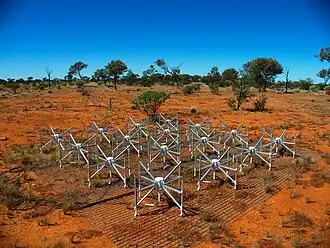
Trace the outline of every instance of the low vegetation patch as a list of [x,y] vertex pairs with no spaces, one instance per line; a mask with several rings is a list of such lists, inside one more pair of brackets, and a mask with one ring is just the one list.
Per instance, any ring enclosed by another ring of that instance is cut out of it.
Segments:
[[269,233],[266,233],[261,236],[254,245],[254,248],[280,248],[284,247],[281,240],[273,235]]
[[64,210],[77,210],[83,206],[87,203],[87,197],[83,192],[73,189],[75,190],[69,190],[65,191],[64,196],[64,202],[62,206]]
[[312,226],[313,224],[312,220],[302,212],[298,211],[294,211],[296,212],[286,215],[282,220],[281,225],[284,229],[285,227],[288,228],[305,227]]
[[0,203],[5,205],[9,208],[12,208],[17,206],[24,202],[24,197],[20,190],[20,185],[17,183],[10,181],[6,176],[2,175],[0,175]]

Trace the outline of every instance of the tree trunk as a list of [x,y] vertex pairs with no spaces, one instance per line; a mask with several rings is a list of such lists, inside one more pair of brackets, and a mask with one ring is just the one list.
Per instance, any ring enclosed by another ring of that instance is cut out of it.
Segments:
[[115,90],[117,90],[117,79],[118,81],[117,77],[114,77],[114,82]]
[[286,81],[286,88],[285,92],[287,93],[288,87],[288,81]]

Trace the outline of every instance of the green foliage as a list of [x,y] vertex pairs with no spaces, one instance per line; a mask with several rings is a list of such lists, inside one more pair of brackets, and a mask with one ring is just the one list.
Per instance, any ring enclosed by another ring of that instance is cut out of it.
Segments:
[[213,66],[211,69],[211,70],[206,77],[203,77],[203,81],[208,84],[208,85],[210,89],[212,94],[216,94],[218,93],[218,89],[220,85],[221,81],[221,75],[217,66]]
[[328,86],[324,87],[325,92],[326,91],[329,91],[330,90],[330,86]]
[[222,79],[224,82],[229,81],[231,81],[232,82],[237,80],[239,75],[239,73],[236,69],[232,68],[231,68],[224,70],[222,73]]
[[315,85],[311,85],[309,88],[309,90],[313,92],[317,92],[321,90],[320,89],[319,86]]
[[183,87],[182,90],[183,94],[186,95],[192,94],[200,91],[201,85],[202,84],[196,83],[192,84],[190,84]]
[[112,78],[114,82],[115,90],[117,89],[117,83],[121,75],[128,69],[126,64],[120,60],[113,60],[105,66],[106,69],[110,78]]
[[172,78],[176,84],[177,85],[179,85],[180,78],[179,77],[181,71],[180,68],[182,64],[179,64],[181,65],[175,67],[171,67],[166,63],[164,59],[157,59],[155,62],[156,66],[157,66],[161,69],[162,69],[165,75],[168,74],[172,76]]
[[249,62],[245,64],[244,63],[244,68],[247,72],[253,76],[253,78],[258,86],[264,91],[265,91],[269,83],[274,82],[275,77],[278,75],[283,73],[283,68],[281,64],[276,60],[271,58],[256,58]]
[[327,83],[330,79],[330,69],[323,69],[316,75],[319,77],[323,79],[324,81],[324,85],[328,84]]
[[314,56],[318,58],[319,58],[321,62],[328,61],[326,62],[330,62],[330,47],[324,47],[326,48],[321,48],[319,53]]
[[313,84],[313,80],[309,78],[305,79],[303,79],[299,80],[298,84],[300,89],[305,90],[309,90],[310,86]]
[[251,97],[250,87],[251,85],[251,78],[249,74],[245,71],[241,70],[243,71],[240,71],[240,77],[238,80],[234,81],[232,86],[232,90],[234,94],[234,98],[229,99],[228,104],[229,107],[235,111],[239,110],[241,106],[247,99]]
[[254,104],[254,111],[257,111],[262,112],[266,110],[266,106],[268,98],[266,96],[262,95],[260,96],[256,99],[255,100],[253,104]]
[[150,91],[146,91],[133,100],[132,103],[135,108],[146,113],[150,117],[154,118],[158,110],[163,103],[169,98],[168,94],[164,92]]
[[98,69],[94,72],[93,76],[94,78],[97,82],[102,81],[105,83],[106,86],[106,82],[107,82],[109,78],[108,71],[104,68],[102,69]]
[[80,77],[78,78],[82,79],[82,76],[81,71],[86,68],[88,67],[88,65],[80,61],[79,61],[74,64],[70,66],[68,74],[70,75],[74,75]]

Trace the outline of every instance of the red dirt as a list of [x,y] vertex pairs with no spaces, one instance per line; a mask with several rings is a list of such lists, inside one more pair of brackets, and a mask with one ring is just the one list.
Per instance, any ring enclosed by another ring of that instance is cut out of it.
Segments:
[[[226,104],[227,99],[231,97],[231,92],[223,91],[218,95],[213,95],[204,90],[200,93],[189,96],[183,96],[178,88],[155,87],[159,89],[173,92],[170,98],[159,112],[173,115],[178,112],[184,129],[187,117],[196,120],[201,120],[205,117],[209,117],[215,127],[222,122],[229,125],[236,125],[234,120],[241,122],[249,128],[249,133],[252,137],[260,134],[261,128],[268,127],[279,133],[282,124],[289,130],[293,135],[300,131],[299,146],[321,154],[330,154],[330,112],[329,97],[325,95],[312,95],[305,93],[299,93],[288,95],[278,95],[274,93],[265,93],[269,99],[267,112],[252,112],[244,110],[237,112],[230,110]],[[93,120],[100,124],[115,121],[118,125],[123,127],[128,116],[138,120],[145,118],[144,114],[132,109],[130,101],[144,90],[131,87],[123,87],[117,92],[101,87],[91,89],[92,95],[89,100],[78,93],[69,88],[65,88],[60,91],[56,90],[52,93],[43,93],[38,96],[22,96],[0,100],[0,136],[6,136],[9,140],[0,142],[1,157],[15,144],[25,144],[39,140],[39,128],[50,125],[61,128],[83,129]],[[325,184],[323,187],[317,188],[301,185],[289,186],[298,190],[302,196],[293,200],[289,197],[291,188],[286,187],[265,202],[262,207],[257,206],[232,223],[231,230],[238,242],[249,247],[263,234],[268,231],[280,236],[284,239],[285,246],[289,247],[296,230],[279,227],[283,214],[296,210],[302,211],[307,215],[311,217],[315,224],[311,228],[306,228],[307,238],[312,233],[329,224],[329,217],[323,212],[330,207],[326,203],[330,203],[329,184]],[[68,244],[78,246],[70,242],[70,235],[81,230],[91,230],[95,228],[86,217],[77,216],[73,217],[64,215],[62,211],[57,210],[45,216],[50,219],[50,223],[58,223],[53,226],[39,226],[37,220],[45,217],[29,220],[24,220],[21,213],[14,213],[14,218],[4,220],[9,225],[1,225],[0,230],[6,235],[1,235],[0,242],[6,246],[17,241],[23,246],[36,247],[47,244],[54,244],[61,239]],[[78,247],[111,247],[112,242],[107,236],[100,234],[95,237],[83,240]],[[41,187],[46,182],[50,175],[37,174],[37,179],[29,183]],[[325,159],[317,161],[319,167],[328,170],[329,160]],[[215,247],[220,245],[208,243],[201,243],[196,247]],[[316,202],[306,204],[304,197],[308,195]],[[2,172],[12,166],[0,163]],[[55,193],[61,190],[55,187],[45,194]],[[112,97],[112,110],[108,109],[109,97]],[[197,114],[190,114],[191,107],[197,108]],[[71,188],[82,181],[72,182]],[[246,107],[252,106],[250,101]],[[303,178],[309,178],[307,173]],[[62,176],[59,171],[57,177]],[[70,186],[70,181],[65,183]],[[264,209],[261,214],[260,208]],[[92,107],[90,101],[94,104]]]

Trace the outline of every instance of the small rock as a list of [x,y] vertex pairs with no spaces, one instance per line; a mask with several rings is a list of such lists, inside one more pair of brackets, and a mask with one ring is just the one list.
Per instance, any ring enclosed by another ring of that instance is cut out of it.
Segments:
[[8,137],[4,136],[1,136],[0,139],[0,141],[5,141],[9,140]]

